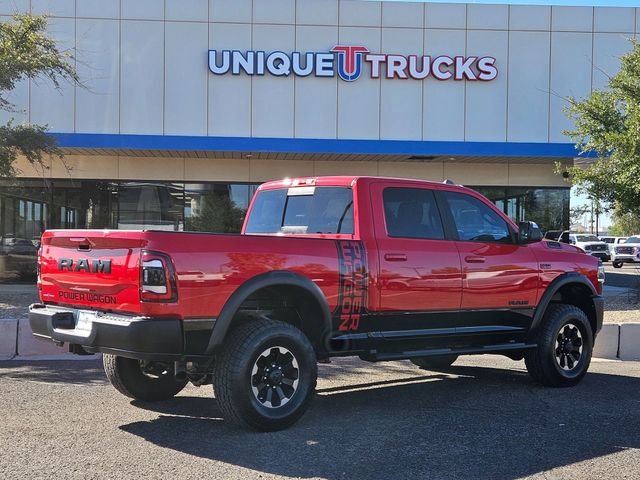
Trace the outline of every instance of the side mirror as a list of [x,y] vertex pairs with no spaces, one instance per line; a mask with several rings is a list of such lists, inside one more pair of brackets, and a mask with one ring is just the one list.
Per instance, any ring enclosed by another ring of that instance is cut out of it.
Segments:
[[519,222],[518,243],[521,244],[526,244],[538,242],[542,240],[543,238],[541,230],[535,222]]

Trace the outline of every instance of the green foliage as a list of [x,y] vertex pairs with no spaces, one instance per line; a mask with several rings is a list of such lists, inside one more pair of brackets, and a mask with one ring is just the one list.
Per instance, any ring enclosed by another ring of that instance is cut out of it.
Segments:
[[596,161],[588,167],[574,166],[569,171],[576,185],[591,198],[615,205],[617,210],[623,213],[640,211],[640,47],[635,40],[630,40],[632,47],[630,52],[621,57],[621,67],[619,72],[609,80],[607,89],[593,92],[590,97],[580,101],[572,97],[568,98],[569,106],[564,110],[575,122],[575,130],[564,132],[573,139],[582,153],[594,152],[598,155]]
[[[17,109],[6,97],[6,93],[12,90],[21,81],[27,79],[42,78],[49,79],[57,89],[63,79],[78,83],[78,77],[73,64],[73,58],[70,52],[61,52],[54,41],[47,36],[46,31],[47,21],[46,17],[23,14],[13,16],[13,21],[0,23],[0,109],[14,113]],[[15,126],[10,122],[0,128],[0,177],[15,176],[12,164],[20,153],[32,164],[42,164],[42,154],[53,154],[61,156],[61,152],[56,148],[54,139],[46,134],[47,126],[21,125]]]
[[640,214],[636,213],[622,213],[616,210],[614,212],[612,217],[613,223],[608,233],[613,236],[628,236],[640,234]]

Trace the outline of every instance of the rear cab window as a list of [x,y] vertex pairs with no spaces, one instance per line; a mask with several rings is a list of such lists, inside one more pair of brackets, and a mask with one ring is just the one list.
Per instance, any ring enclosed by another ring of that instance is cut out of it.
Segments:
[[389,237],[444,240],[444,230],[433,192],[427,189],[420,188],[388,187],[383,190],[383,201],[386,230]]
[[328,234],[343,234],[350,235],[354,234],[353,195],[351,187],[327,186],[302,186],[297,187],[269,189],[258,192],[251,208],[245,229],[245,234],[305,234],[309,235]]

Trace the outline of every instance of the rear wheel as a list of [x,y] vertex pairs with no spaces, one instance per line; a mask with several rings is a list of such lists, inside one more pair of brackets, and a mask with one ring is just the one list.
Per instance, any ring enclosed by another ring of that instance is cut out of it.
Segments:
[[572,305],[554,304],[549,306],[546,313],[537,338],[537,349],[529,350],[525,353],[525,363],[528,370],[533,379],[546,386],[559,387],[567,387],[576,385],[585,376],[590,364],[593,345],[593,336],[590,324],[584,311]]
[[146,401],[168,400],[184,389],[188,381],[187,379],[179,380],[175,378],[173,364],[161,362],[146,362],[108,354],[103,354],[103,364],[106,375],[112,385],[121,393],[131,398]]
[[213,376],[215,394],[225,419],[242,426],[263,431],[273,431],[285,428],[296,422],[306,411],[315,389],[317,377],[317,361],[313,347],[305,335],[292,325],[264,317],[241,325],[229,334],[220,353],[216,357]]
[[613,261],[612,264],[614,268],[622,268],[623,264],[623,262],[619,261]]
[[448,355],[444,356],[424,357],[412,358],[411,362],[417,366],[423,369],[430,370],[436,370],[445,369],[451,366],[455,362],[458,357],[457,355]]

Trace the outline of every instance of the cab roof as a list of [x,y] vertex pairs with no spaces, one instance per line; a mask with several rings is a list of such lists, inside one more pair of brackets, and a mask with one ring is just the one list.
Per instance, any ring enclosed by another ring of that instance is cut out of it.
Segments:
[[259,186],[259,190],[263,190],[304,186],[338,186],[351,187],[357,182],[370,183],[376,181],[394,181],[416,185],[428,185],[434,188],[441,188],[445,186],[449,189],[454,189],[469,190],[461,185],[454,185],[456,184],[413,179],[389,177],[365,176],[312,176],[308,177],[287,178],[280,180],[266,182]]

